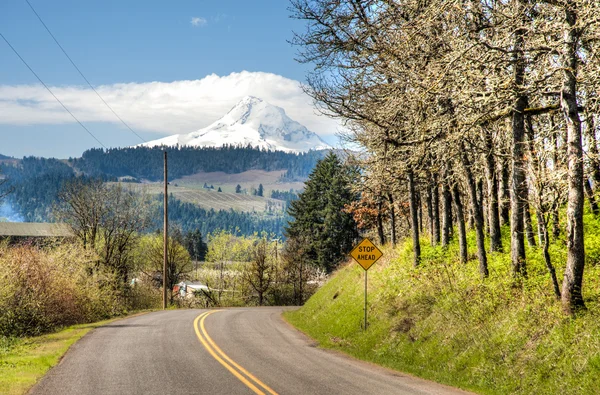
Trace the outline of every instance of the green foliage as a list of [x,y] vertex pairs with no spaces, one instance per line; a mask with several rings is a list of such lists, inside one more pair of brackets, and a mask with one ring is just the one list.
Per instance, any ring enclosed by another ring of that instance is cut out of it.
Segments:
[[[162,276],[164,264],[164,240],[162,234],[148,234],[141,238],[138,250],[139,267],[141,272],[145,274],[145,283],[153,284],[157,288],[162,287]],[[182,233],[176,228],[169,229],[169,236],[167,246],[167,289],[172,290],[175,285],[186,278],[188,274],[192,269],[192,263],[189,253],[183,245],[184,241]],[[173,296],[172,292],[170,296],[171,304],[173,301]]]
[[197,261],[204,261],[208,248],[207,244],[203,241],[202,234],[199,229],[194,229],[196,230],[186,232],[183,237],[183,244],[190,256],[192,260]]
[[337,265],[351,249],[353,244],[357,237],[356,225],[351,214],[344,212],[344,207],[358,198],[351,190],[350,185],[356,174],[353,168],[343,165],[334,153],[329,153],[326,158],[318,162],[306,183],[305,190],[299,195],[299,199],[292,202],[288,212],[294,219],[286,229],[286,237],[298,239],[302,238],[307,245],[306,254],[313,263],[329,272],[334,269]]
[[[600,268],[591,260],[600,253],[598,220],[587,213],[586,218],[586,255],[588,259],[584,295],[588,310],[572,318],[565,317],[553,294],[552,285],[539,248],[527,248],[529,278],[517,280],[512,277],[510,252],[489,254],[490,277],[482,281],[478,273],[476,257],[472,255],[466,265],[460,265],[456,240],[445,250],[441,247],[431,247],[427,239],[422,242],[422,265],[415,269],[412,265],[412,247],[409,239],[394,249],[384,247],[384,257],[369,270],[369,329],[365,332],[362,327],[363,314],[363,270],[353,263],[343,266],[299,311],[287,313],[288,320],[315,338],[325,347],[342,350],[360,358],[447,384],[489,394],[570,394],[597,393],[600,368]],[[550,245],[550,254],[561,279],[566,259],[566,245],[560,240]],[[469,251],[475,251],[474,234],[469,233]],[[502,229],[504,241],[508,246],[509,229]]]

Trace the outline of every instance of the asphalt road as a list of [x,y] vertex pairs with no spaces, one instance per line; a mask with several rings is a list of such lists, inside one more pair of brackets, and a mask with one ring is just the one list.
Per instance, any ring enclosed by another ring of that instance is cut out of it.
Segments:
[[301,394],[379,394],[465,394],[465,392],[354,360],[341,354],[316,348],[313,342],[281,319],[282,308],[240,308],[217,311],[197,310],[174,310],[147,314],[126,319],[95,329],[71,347],[59,365],[52,369],[29,393],[34,395],[103,394]]

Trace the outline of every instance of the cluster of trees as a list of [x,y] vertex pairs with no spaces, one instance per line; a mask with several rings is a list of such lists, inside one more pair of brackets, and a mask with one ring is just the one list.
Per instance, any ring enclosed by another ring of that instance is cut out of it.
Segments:
[[[98,180],[88,180],[76,178],[66,184],[59,194],[59,204],[54,206],[54,216],[63,222],[70,225],[77,239],[85,250],[95,258],[90,270],[91,275],[96,272],[110,273],[112,278],[105,284],[125,299],[131,291],[131,281],[142,275],[158,289],[162,286],[163,260],[163,234],[158,230],[152,234],[148,232],[153,226],[152,201],[146,196],[134,192],[120,185],[110,185]],[[167,242],[167,287],[172,290],[174,285],[187,276],[192,269],[194,261],[204,260],[208,250],[199,228],[184,230],[172,223]],[[173,303],[173,293],[169,298]]]
[[335,153],[331,152],[323,160],[319,161],[305,184],[305,190],[299,194],[298,199],[291,202],[288,212],[293,219],[286,228],[285,233],[288,240],[286,247],[286,255],[292,256],[300,261],[323,269],[327,272],[331,272],[352,248],[358,237],[358,230],[352,215],[343,209],[358,199],[357,193],[352,191],[351,185],[358,177],[358,173],[355,167],[342,164],[340,160]]
[[208,250],[205,263],[196,275],[198,279],[209,287],[210,291],[204,295],[211,304],[219,306],[246,305],[252,304],[265,305],[277,305],[302,304],[316,289],[324,279],[324,271],[306,261],[305,257],[288,253],[285,247],[280,252],[282,245],[279,239],[272,234],[263,233],[250,236],[238,236],[222,230],[208,236]]
[[[326,151],[312,151],[305,153],[288,153],[280,151],[271,151],[252,147],[232,146],[226,145],[222,147],[169,147],[169,178],[173,179],[201,172],[211,172],[222,171],[228,173],[238,173],[250,170],[263,170],[267,171],[282,170],[293,172],[296,176],[301,178],[306,177],[318,159],[324,157]],[[90,176],[123,177],[127,176],[155,181],[163,180],[163,153],[164,147],[131,147],[128,148],[92,149],[84,152],[81,158],[72,158],[68,161],[76,168]]]
[[[56,221],[54,206],[65,198],[60,194],[65,188],[70,189],[72,185],[81,185],[88,184],[96,186],[105,181],[116,181],[116,178],[111,178],[106,176],[94,177],[83,175],[77,175],[74,169],[62,160],[33,157],[25,157],[17,164],[5,163],[0,165],[0,172],[5,178],[0,186],[0,196],[4,195],[18,213],[28,222],[52,222]],[[204,235],[223,229],[233,232],[237,231],[241,234],[248,235],[263,231],[282,235],[284,227],[288,220],[287,216],[260,217],[252,214],[232,211],[223,211],[205,210],[193,204],[182,202],[170,195],[169,201],[171,217],[185,233],[197,229]],[[155,202],[149,205],[148,224],[144,231],[149,232],[162,227],[162,195]]]
[[272,199],[276,199],[285,201],[286,205],[286,209],[291,203],[291,202],[298,199],[298,194],[292,189],[288,190],[290,191],[271,190],[271,192],[270,196]]
[[[383,221],[376,216],[384,212],[392,232],[387,232],[394,243],[398,214],[408,217],[414,245],[414,265],[419,265],[420,212],[425,204],[433,243],[447,244],[455,223],[461,248],[461,260],[466,261],[465,221],[472,223],[476,231],[479,267],[482,277],[488,276],[485,237],[489,236],[489,252],[510,249],[514,276],[527,276],[525,241],[535,243],[531,214],[537,218],[539,241],[544,246],[547,265],[565,312],[571,313],[584,306],[582,291],[584,269],[583,218],[585,193],[592,209],[597,214],[596,192],[600,185],[600,167],[597,143],[599,68],[600,3],[588,0],[518,0],[496,1],[466,0],[351,0],[343,2],[332,0],[292,0],[293,16],[307,22],[307,29],[293,38],[299,47],[301,60],[316,66],[307,79],[307,90],[325,113],[348,121],[348,139],[363,146],[365,154],[360,162],[364,166],[362,210],[380,230]],[[550,236],[566,238],[567,256],[562,287],[558,285],[547,251]],[[499,227],[510,226],[511,245],[502,245]],[[559,210],[566,205],[566,221],[561,224]]]
[[6,181],[2,186],[2,194],[6,194],[15,208],[27,222],[37,222],[46,220],[50,216],[52,204],[56,202],[59,192],[67,181],[75,177],[73,169],[66,164],[56,159],[47,159],[31,157],[26,157],[21,160],[19,165],[4,163],[0,165],[0,170]]

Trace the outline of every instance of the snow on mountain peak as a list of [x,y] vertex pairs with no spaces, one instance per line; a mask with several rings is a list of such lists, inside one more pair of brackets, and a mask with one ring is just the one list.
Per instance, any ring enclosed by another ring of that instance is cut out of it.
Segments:
[[327,149],[332,148],[318,136],[299,123],[288,117],[283,108],[272,105],[259,98],[251,96],[246,96],[239,101],[227,114],[207,127],[191,133],[171,136],[141,144],[148,147],[164,145],[170,146],[177,145],[196,146],[200,147],[207,146],[238,145],[258,147],[273,150],[277,150],[289,152],[301,152],[310,150]]

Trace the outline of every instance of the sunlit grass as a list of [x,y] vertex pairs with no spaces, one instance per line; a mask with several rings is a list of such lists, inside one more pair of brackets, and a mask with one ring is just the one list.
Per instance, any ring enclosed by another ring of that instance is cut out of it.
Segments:
[[[432,248],[426,238],[422,239],[423,262],[420,268],[412,268],[412,246],[409,240],[394,249],[384,248],[385,256],[369,270],[369,328],[365,332],[362,327],[363,313],[364,272],[358,265],[351,263],[340,269],[327,284],[298,311],[286,313],[286,318],[303,331],[318,340],[321,346],[342,350],[356,357],[433,380],[487,394],[595,394],[600,390],[600,268],[596,265],[600,256],[600,222],[588,214],[585,219],[587,264],[585,274],[584,295],[588,310],[573,318],[565,316],[554,296],[549,274],[543,261],[541,248],[527,248],[529,278],[517,281],[512,277],[509,252],[488,254],[490,277],[483,281],[478,274],[474,234],[469,234],[469,263],[462,266],[458,260],[458,247],[456,241],[445,251],[440,247]],[[566,261],[566,248],[562,240],[550,245],[550,253],[560,282]],[[504,250],[509,250],[509,229],[503,229]]]

